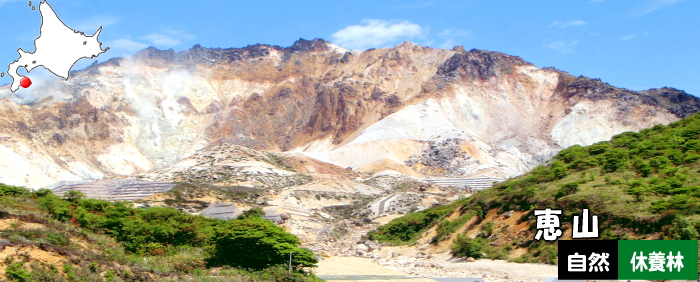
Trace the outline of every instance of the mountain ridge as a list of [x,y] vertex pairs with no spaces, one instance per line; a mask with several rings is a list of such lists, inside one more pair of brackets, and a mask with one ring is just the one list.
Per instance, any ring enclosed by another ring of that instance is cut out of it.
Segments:
[[[0,88],[1,110],[4,116],[0,129],[9,139],[0,148],[12,155],[7,161],[22,164],[2,180],[10,184],[42,187],[61,180],[96,179],[103,177],[126,176],[169,166],[201,149],[219,142],[235,144],[263,150],[299,152],[332,164],[370,173],[392,170],[415,176],[513,176],[526,171],[561,149],[574,144],[590,144],[621,132],[673,121],[700,109],[700,99],[678,90],[667,88],[638,92],[614,87],[599,80],[572,76],[562,71],[538,68],[519,57],[497,52],[456,47],[451,50],[430,48],[406,42],[392,48],[350,51],[321,39],[308,40],[300,39],[289,47],[258,44],[239,48],[205,48],[198,45],[180,52],[149,47],[128,58],[114,58],[73,73],[71,81],[53,83],[31,90],[36,100],[21,106],[22,99]],[[425,154],[430,142],[449,144],[461,153],[454,156],[439,155],[441,162],[419,161],[406,165],[411,157]],[[462,169],[453,173],[443,168],[424,168],[429,163],[445,163]],[[40,175],[34,180],[23,176],[25,170]],[[33,152],[35,160],[17,152]]]

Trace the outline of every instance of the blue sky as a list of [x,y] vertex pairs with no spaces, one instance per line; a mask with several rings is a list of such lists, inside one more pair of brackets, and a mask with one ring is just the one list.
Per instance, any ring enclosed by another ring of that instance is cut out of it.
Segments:
[[[573,74],[599,78],[615,86],[636,90],[668,86],[684,90],[695,95],[700,95],[700,0],[646,0],[630,1],[608,0],[558,1],[341,1],[105,1],[51,0],[50,3],[58,15],[68,26],[91,34],[98,26],[104,26],[100,39],[111,50],[97,58],[102,62],[109,58],[131,54],[147,46],[182,51],[198,43],[205,47],[241,47],[258,43],[289,46],[299,38],[322,38],[347,48],[362,50],[374,47],[390,47],[407,40],[421,45],[442,48],[462,45],[468,50],[473,48],[497,51],[519,56],[539,67],[555,67]],[[31,10],[26,0],[0,0],[0,72],[6,71],[8,64],[18,58],[16,48],[34,52],[33,39],[39,35],[40,12]],[[76,68],[86,67],[92,62],[83,58]],[[0,84],[10,84],[8,75],[0,79]]]

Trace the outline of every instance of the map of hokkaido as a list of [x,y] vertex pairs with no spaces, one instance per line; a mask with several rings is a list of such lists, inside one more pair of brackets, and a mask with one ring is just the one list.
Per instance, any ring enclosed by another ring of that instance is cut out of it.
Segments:
[[22,76],[18,74],[18,68],[23,67],[29,72],[38,66],[42,66],[55,75],[67,80],[69,76],[69,72],[76,62],[83,58],[95,58],[106,51],[110,48],[102,49],[102,43],[97,40],[102,28],[98,28],[93,35],[88,36],[83,32],[75,30],[67,26],[61,21],[47,1],[43,1],[38,4],[42,19],[42,24],[40,30],[40,35],[34,41],[35,49],[35,53],[30,53],[18,48],[19,59],[9,64],[7,73],[13,80],[11,86],[11,91],[14,92],[18,90]]

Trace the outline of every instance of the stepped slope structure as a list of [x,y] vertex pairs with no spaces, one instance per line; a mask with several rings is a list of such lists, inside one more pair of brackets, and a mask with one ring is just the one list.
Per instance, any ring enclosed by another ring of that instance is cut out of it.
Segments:
[[144,181],[132,179],[115,179],[111,180],[101,180],[88,183],[63,185],[53,189],[54,193],[62,197],[67,191],[74,190],[82,192],[86,196],[90,198],[100,199],[112,201],[128,201],[139,200],[153,195],[159,193],[167,192],[175,186],[175,183],[165,182]]

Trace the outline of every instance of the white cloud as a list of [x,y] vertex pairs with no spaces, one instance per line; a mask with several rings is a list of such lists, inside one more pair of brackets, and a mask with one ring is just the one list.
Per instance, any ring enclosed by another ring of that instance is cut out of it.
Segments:
[[190,40],[195,39],[195,36],[184,32],[185,31],[180,30],[170,29],[166,29],[163,31],[173,36],[175,36],[181,38],[185,40]]
[[686,0],[655,0],[648,3],[644,7],[632,9],[630,12],[630,16],[633,17],[637,17],[645,15],[655,11],[661,8],[679,3],[684,1]]
[[160,33],[152,33],[139,38],[150,41],[154,45],[164,47],[171,47],[179,45],[182,43],[182,40],[190,40],[194,39],[194,36],[179,30],[167,29]]
[[423,37],[427,33],[427,29],[417,24],[406,21],[390,21],[375,19],[366,19],[361,21],[362,25],[352,25],[338,31],[331,35],[334,43],[343,47],[358,50],[363,50],[376,47],[385,47],[389,44],[397,43],[396,41]]
[[183,42],[179,40],[171,37],[167,35],[159,33],[152,33],[150,34],[145,36],[141,36],[140,38],[148,40],[154,45],[169,47],[178,45],[182,43]]
[[439,45],[438,46],[439,48],[446,49],[450,49],[457,45],[455,41],[452,39],[448,39]]
[[624,36],[623,36],[619,39],[624,40],[630,40],[634,38],[638,37],[638,34],[632,34]]
[[444,42],[436,46],[445,49],[450,49],[457,45],[457,42],[470,38],[472,33],[468,30],[459,30],[447,29],[436,34],[444,40]]
[[130,40],[131,39],[122,38],[109,42],[108,42],[107,46],[110,47],[110,51],[113,50],[118,50],[122,51],[126,53],[134,53],[145,48],[150,45],[143,43]]
[[467,38],[471,36],[471,31],[467,30],[458,30],[446,29],[437,34],[442,37],[454,37]]
[[543,44],[544,46],[545,47],[558,52],[561,53],[569,53],[573,51],[575,46],[578,45],[579,41],[575,40],[571,41],[567,41],[561,40],[559,41],[555,41]]
[[569,20],[571,21],[563,22],[559,21],[555,21],[547,27],[554,28],[563,28],[576,26],[580,26],[587,25],[588,23],[582,20]]
[[76,30],[85,32],[87,34],[91,34],[91,31],[96,31],[99,27],[103,27],[117,23],[119,19],[115,17],[107,15],[100,16],[94,16],[88,19],[85,19],[73,25],[68,25]]

